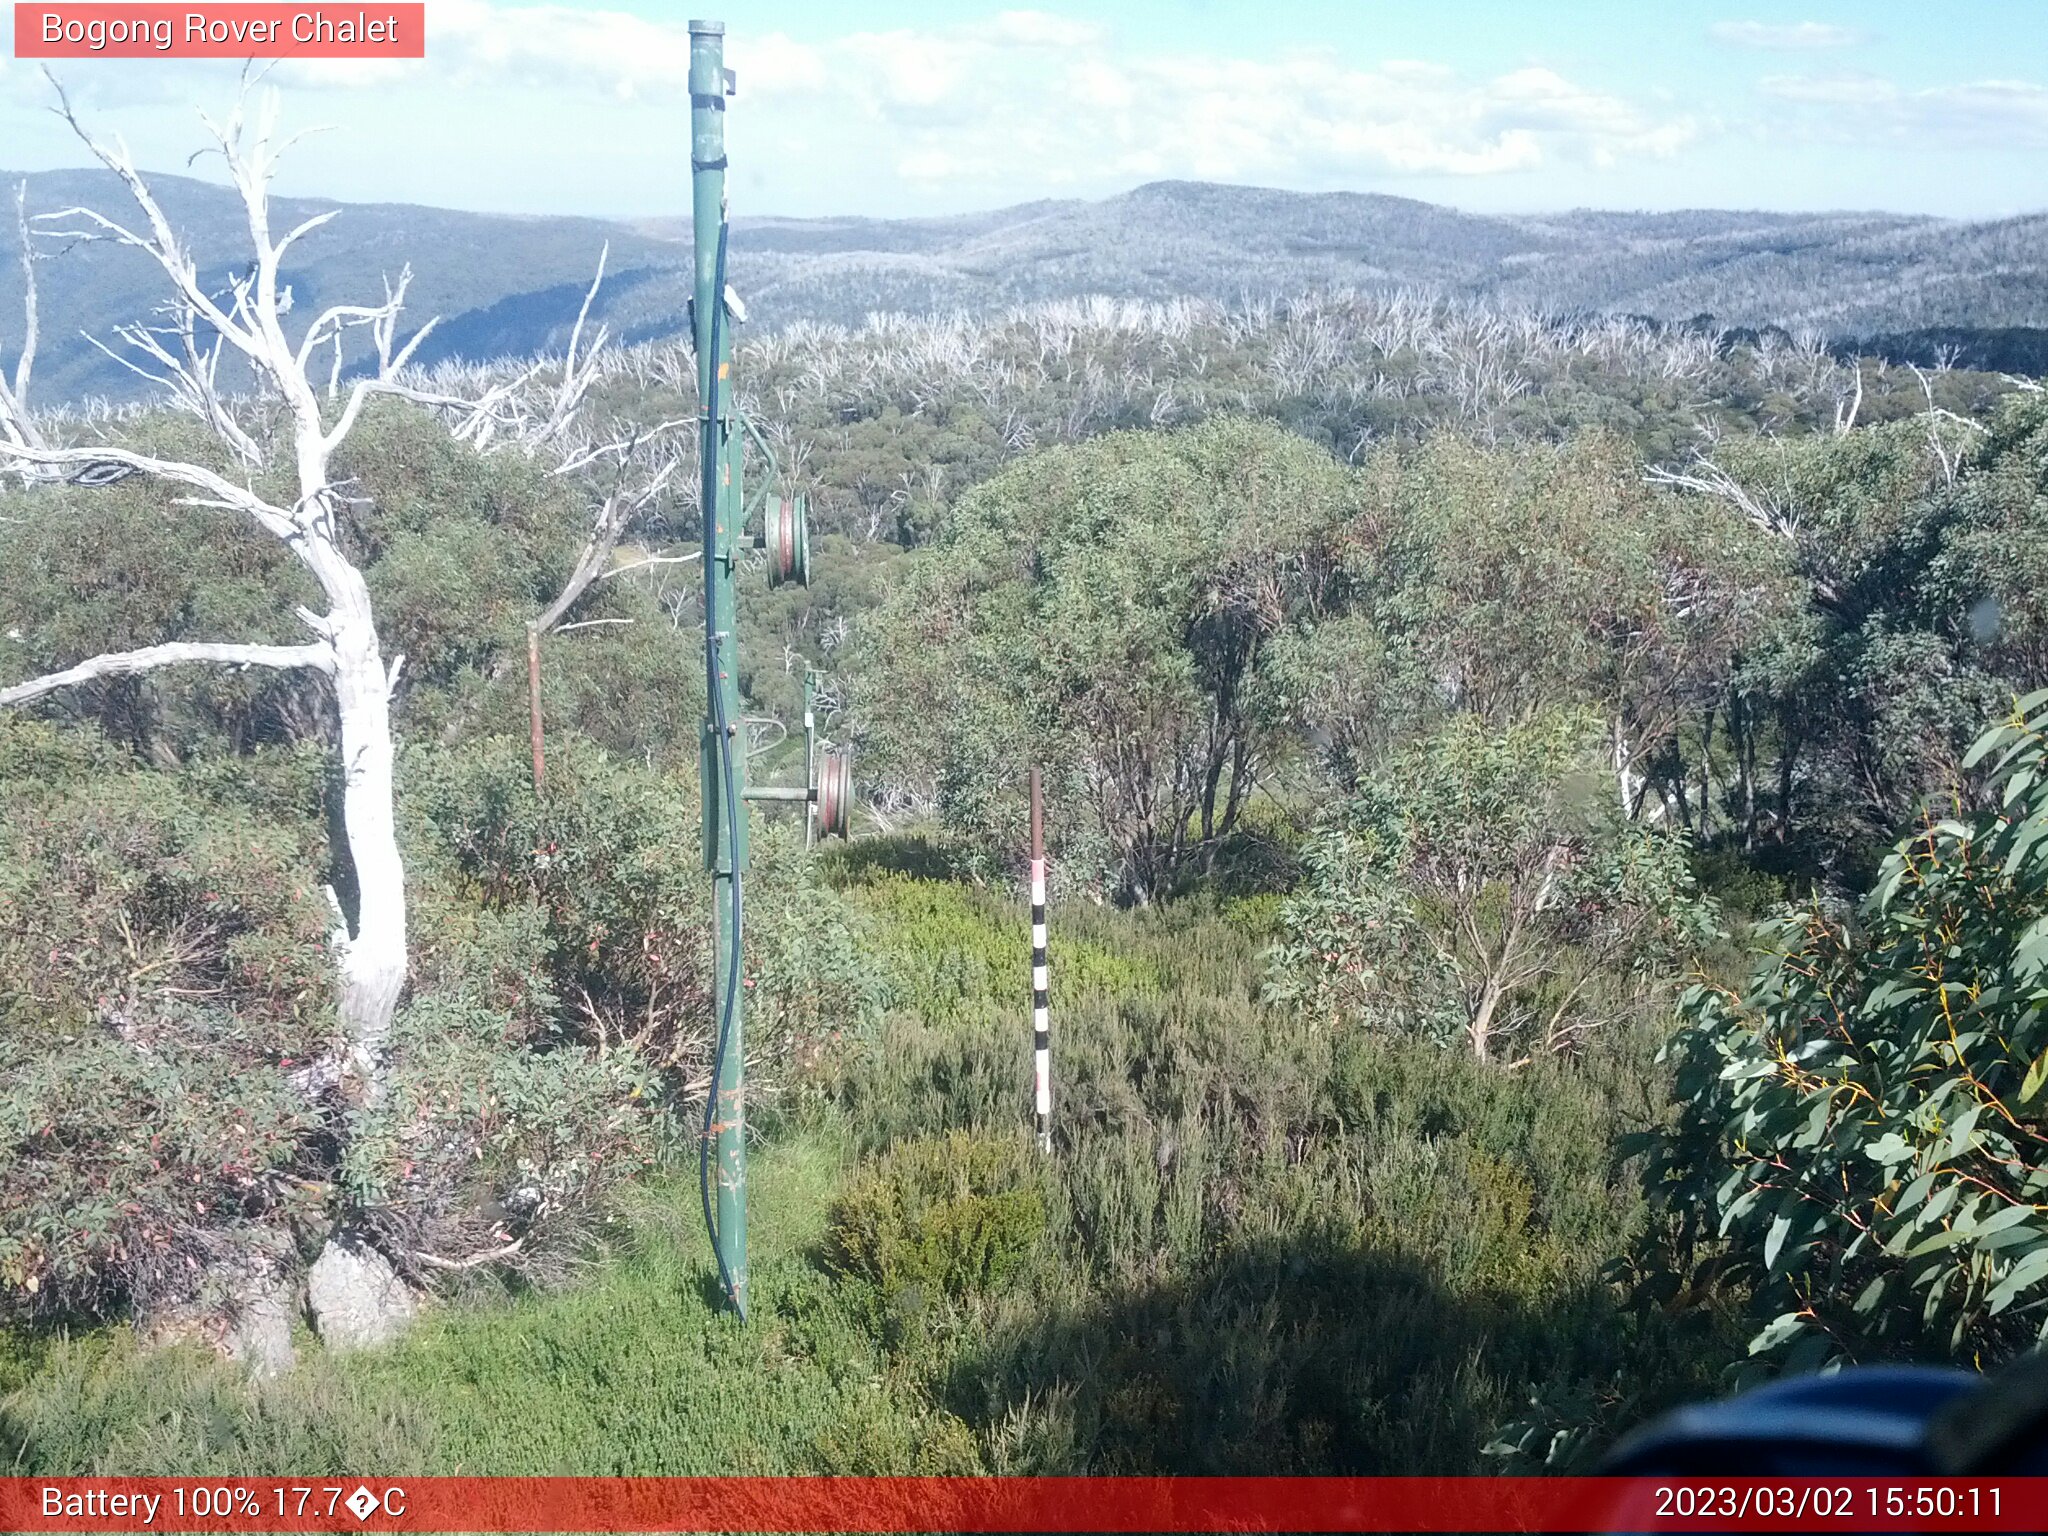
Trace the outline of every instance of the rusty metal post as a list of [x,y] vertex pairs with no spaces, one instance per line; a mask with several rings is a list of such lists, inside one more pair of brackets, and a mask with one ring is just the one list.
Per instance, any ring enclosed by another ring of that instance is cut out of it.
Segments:
[[536,794],[544,789],[545,774],[543,718],[541,695],[541,667],[539,649],[540,633],[534,625],[528,624],[528,673],[530,704],[530,730],[533,780]]

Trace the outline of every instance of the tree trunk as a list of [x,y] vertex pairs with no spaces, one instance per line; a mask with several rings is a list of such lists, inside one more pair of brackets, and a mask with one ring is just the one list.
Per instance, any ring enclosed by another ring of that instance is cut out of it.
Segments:
[[1783,718],[1784,741],[1780,753],[1778,768],[1778,811],[1777,840],[1780,845],[1789,843],[1792,833],[1794,769],[1799,743],[1789,718]]
[[1743,806],[1744,826],[1743,844],[1746,854],[1754,851],[1757,820],[1757,808],[1755,790],[1756,742],[1753,699],[1738,694],[1730,703],[1731,723],[1740,722],[1739,749],[1738,757],[1741,777],[1740,792]]
[[335,688],[340,725],[344,781],[343,816],[355,885],[355,906],[342,955],[342,1018],[347,1037],[346,1071],[356,1079],[364,1102],[375,1102],[383,1089],[383,1057],[393,1016],[407,973],[407,917],[403,867],[395,827],[394,748],[390,725],[390,678],[383,661],[365,590],[355,612],[334,614]]
[[1703,845],[1708,842],[1712,834],[1713,799],[1712,756],[1716,709],[1713,703],[1709,703],[1704,710],[1701,761],[1700,804],[1697,834],[1699,842]]
[[527,631],[531,750],[533,781],[536,794],[545,789],[544,733],[541,695],[540,630],[537,625],[530,624]]
[[1637,802],[1635,792],[1636,787],[1631,769],[1631,755],[1628,747],[1623,721],[1617,717],[1612,727],[1613,762],[1621,811],[1624,818],[1633,819]]
[[1670,786],[1671,802],[1675,807],[1680,824],[1690,833],[1695,827],[1688,790],[1688,772],[1686,764],[1675,743],[1672,748],[1672,766],[1666,782]]
[[1475,1058],[1481,1061],[1488,1061],[1492,1020],[1505,991],[1498,974],[1488,976],[1483,988],[1480,1001],[1468,1026],[1468,1036]]

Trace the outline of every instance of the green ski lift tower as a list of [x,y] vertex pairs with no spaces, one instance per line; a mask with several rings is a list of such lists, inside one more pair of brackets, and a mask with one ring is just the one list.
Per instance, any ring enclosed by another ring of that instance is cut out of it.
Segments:
[[[736,82],[723,63],[724,23],[693,19],[689,25],[694,277],[690,321],[697,362],[704,590],[706,702],[700,749],[704,865],[713,882],[715,933],[713,988],[714,1050],[699,1162],[704,1215],[725,1297],[744,1319],[747,1300],[743,901],[750,800],[802,803],[817,836],[847,836],[850,817],[850,766],[846,753],[818,749],[812,718],[813,679],[805,678],[806,784],[749,788],[746,782],[747,747],[738,684],[736,586],[746,547],[763,550],[769,584],[809,583],[806,498],[780,490],[767,442],[741,415],[732,376],[733,328],[745,315],[727,280],[728,246],[724,114]],[[745,495],[745,450],[750,439],[764,458],[765,491],[751,507]],[[749,537],[745,529],[758,511],[760,532]]]

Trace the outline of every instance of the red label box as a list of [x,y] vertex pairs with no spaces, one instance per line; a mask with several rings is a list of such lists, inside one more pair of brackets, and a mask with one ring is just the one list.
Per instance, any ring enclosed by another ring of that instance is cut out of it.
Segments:
[[463,1532],[742,1533],[1247,1533],[1672,1532],[1699,1536],[1762,1531],[1935,1532],[2048,1530],[2048,1478],[1492,1478],[1152,1477],[314,1478],[283,1476],[267,1479],[0,1478],[0,1530],[23,1532],[352,1532],[362,1536]]
[[17,58],[423,58],[425,53],[425,6],[422,0],[345,4],[207,3],[184,5],[153,3],[24,3],[14,3],[14,51]]

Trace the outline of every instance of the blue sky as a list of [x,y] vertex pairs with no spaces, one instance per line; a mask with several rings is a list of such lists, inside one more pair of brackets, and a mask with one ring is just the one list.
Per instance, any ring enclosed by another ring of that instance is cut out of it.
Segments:
[[[740,91],[729,116],[736,213],[938,215],[1047,197],[1102,196],[1164,176],[1400,194],[1483,211],[1672,207],[1877,208],[1983,218],[2048,208],[2048,6],[2037,0],[1886,0],[1797,6],[1508,0],[1122,0],[1027,9],[929,0],[797,1],[723,8]],[[671,0],[579,4],[428,0],[427,59],[412,63],[305,62],[279,68],[287,124],[335,127],[297,148],[279,179],[280,190],[516,212],[643,215],[687,206],[684,4]],[[96,127],[123,133],[144,165],[178,169],[202,140],[194,108],[218,108],[230,97],[235,66],[195,61],[68,61],[59,68]],[[39,169],[80,162],[30,63],[0,57],[0,169]]]

